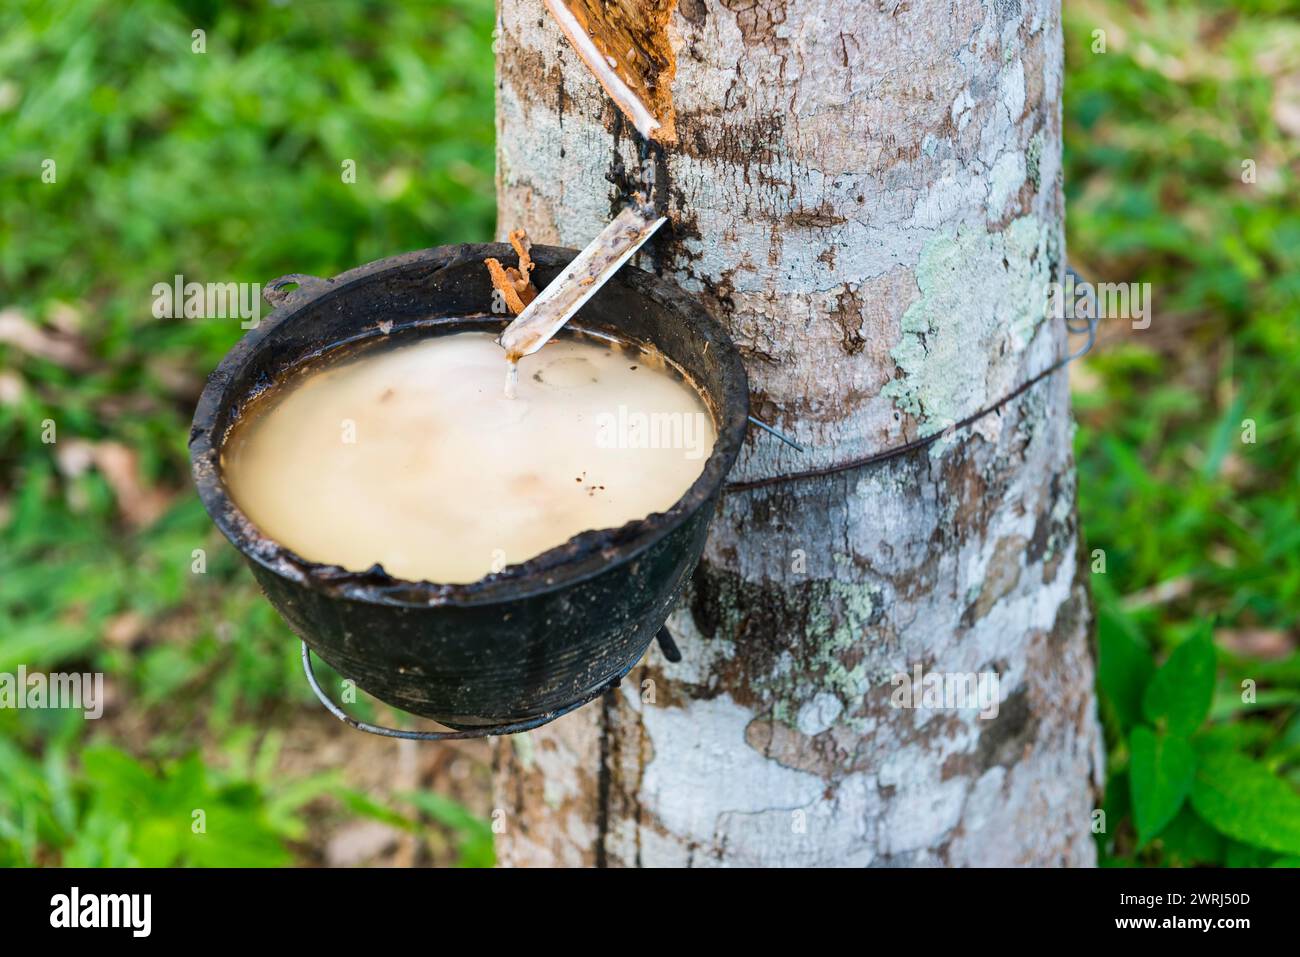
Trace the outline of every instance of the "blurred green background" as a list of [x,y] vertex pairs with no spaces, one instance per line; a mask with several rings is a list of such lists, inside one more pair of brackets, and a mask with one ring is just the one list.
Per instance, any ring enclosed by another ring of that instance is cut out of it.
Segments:
[[[290,637],[189,490],[185,439],[202,377],[242,333],[237,320],[154,321],[152,284],[173,277],[260,282],[291,271],[326,275],[410,248],[489,238],[493,228],[491,0],[302,3],[10,0],[0,13],[0,670],[104,670],[109,708],[96,723],[69,712],[0,710],[0,864],[491,864],[486,752],[480,741],[425,749],[352,733],[321,711],[304,684]],[[1154,323],[1142,332],[1107,324],[1095,353],[1074,371],[1081,507],[1099,619],[1099,681],[1110,761],[1101,857],[1108,865],[1287,864],[1300,860],[1300,495],[1300,163],[1300,3],[1285,1],[1132,3],[1127,0],[1067,2],[1066,155],[1070,262],[1088,279],[1153,283]],[[192,809],[206,810],[206,840],[190,840]],[[206,29],[206,53],[191,53],[195,25]],[[358,713],[396,720],[386,709],[361,701]],[[41,182],[42,160],[56,158],[55,183]],[[207,552],[205,573],[192,572],[196,542]],[[341,184],[343,161],[356,161],[356,184]],[[56,423],[58,443],[41,441],[45,420]]]

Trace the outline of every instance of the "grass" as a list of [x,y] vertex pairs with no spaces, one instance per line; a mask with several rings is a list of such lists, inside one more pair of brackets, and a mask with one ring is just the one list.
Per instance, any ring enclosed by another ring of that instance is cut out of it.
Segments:
[[[449,837],[442,861],[490,862],[484,825],[426,794],[409,801],[384,793],[382,805],[328,777],[283,781],[265,756],[257,773],[230,760],[231,742],[243,742],[310,706],[287,629],[267,606],[190,491],[185,440],[202,376],[243,333],[238,320],[153,320],[152,287],[180,273],[197,282],[262,282],[290,271],[329,275],[396,251],[490,237],[493,221],[491,4],[473,1],[285,5],[44,0],[6,4],[0,14],[0,310],[0,530],[0,673],[27,668],[107,672],[110,698],[127,702],[98,723],[0,709],[0,863],[284,863],[319,859],[299,811],[310,805]],[[122,711],[140,712],[143,734],[124,751],[108,744],[124,735]],[[208,809],[207,841],[183,841],[193,808]]]
[[[1300,657],[1296,643],[1300,597],[1300,398],[1292,384],[1300,366],[1300,26],[1294,17],[1300,5],[1285,2],[1128,4],[1085,0],[1067,5],[1066,155],[1069,247],[1072,264],[1095,281],[1150,283],[1154,307],[1150,329],[1107,328],[1104,345],[1075,380],[1081,518],[1088,548],[1104,551],[1104,572],[1092,575],[1099,616],[1100,684],[1109,755],[1106,830],[1097,836],[1105,863],[1117,865],[1288,863],[1299,855],[1300,801]],[[1180,675],[1176,655],[1192,655],[1209,636],[1209,675],[1183,678],[1195,726],[1173,727],[1168,709],[1148,701],[1156,661]],[[1269,846],[1242,824],[1259,814],[1282,815]],[[1237,763],[1215,782],[1225,748]],[[1106,52],[1095,52],[1095,29],[1105,31]],[[1216,803],[1216,786],[1229,793]]]
[[[419,843],[418,860],[473,865],[492,861],[484,813],[413,781],[362,787],[320,755],[294,762],[277,728],[322,720],[303,683],[288,635],[189,491],[185,437],[201,377],[242,334],[238,320],[154,320],[151,287],[180,273],[193,282],[260,282],[291,271],[327,275],[401,250],[490,237],[493,207],[491,2],[267,4],[17,0],[0,7],[0,667],[106,672],[109,710],[99,723],[65,713],[0,711],[0,863],[314,864],[327,858],[320,835],[361,820],[382,823]],[[1142,332],[1107,323],[1102,344],[1075,376],[1080,507],[1099,615],[1100,691],[1110,761],[1104,821],[1096,837],[1108,865],[1289,864],[1300,853],[1296,788],[1300,783],[1300,497],[1300,214],[1300,3],[1071,0],[1067,5],[1066,155],[1070,262],[1090,279],[1152,283],[1154,322]],[[351,734],[345,748],[380,748]]]

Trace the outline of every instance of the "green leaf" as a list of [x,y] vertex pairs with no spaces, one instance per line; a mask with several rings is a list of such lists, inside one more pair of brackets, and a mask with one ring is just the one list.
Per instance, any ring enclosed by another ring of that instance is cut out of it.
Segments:
[[354,814],[384,823],[396,828],[416,833],[420,832],[420,824],[358,792],[349,788],[340,788],[334,793],[344,807]]
[[492,867],[495,863],[495,856],[492,830],[489,822],[475,815],[459,802],[433,791],[406,792],[400,796],[439,823],[453,830],[457,834],[458,867]]
[[1171,734],[1189,736],[1204,722],[1209,710],[1214,690],[1215,670],[1215,655],[1210,626],[1206,625],[1176,648],[1148,685],[1143,700],[1143,711],[1147,719],[1158,726],[1163,725]]
[[1293,707],[1300,704],[1300,690],[1281,688],[1269,688],[1258,690],[1251,701],[1243,701],[1241,688],[1233,684],[1216,692],[1215,698],[1209,716],[1212,722],[1227,720],[1239,714]]
[[51,746],[46,753],[43,761],[46,782],[50,792],[50,809],[53,817],[64,834],[71,834],[76,828],[76,811],[66,754],[62,746]]
[[186,827],[184,847],[188,862],[200,867],[283,867],[292,863],[293,859],[278,837],[266,824],[259,814],[240,808],[216,804],[206,815],[206,831],[195,833],[190,825]]
[[88,747],[82,754],[82,769],[87,782],[93,786],[95,796],[106,805],[128,818],[153,810],[163,789],[163,784],[135,759],[115,748],[104,745]]
[[1238,395],[1235,401],[1225,410],[1211,435],[1211,440],[1201,467],[1201,477],[1208,479],[1218,474],[1234,440],[1238,437],[1245,401],[1245,395]]
[[402,792],[399,797],[407,801],[439,823],[458,831],[473,831],[485,829],[490,833],[490,827],[486,821],[475,815],[458,801],[433,791]]
[[134,824],[133,852],[137,862],[144,867],[172,867],[180,853],[183,839],[183,829],[188,830],[189,819],[175,816],[149,818]]
[[1245,843],[1290,855],[1300,854],[1300,794],[1261,764],[1241,755],[1224,751],[1209,751],[1199,754],[1199,764],[1191,796],[1192,805],[1202,818],[1226,836]]
[[1226,840],[1196,814],[1190,803],[1185,802],[1179,813],[1162,831],[1160,837],[1162,847],[1173,863],[1184,865],[1210,865],[1222,863],[1225,851]]
[[1155,732],[1141,725],[1130,734],[1130,776],[1133,811],[1140,845],[1145,845],[1154,837],[1177,815],[1192,786],[1196,769],[1196,754],[1185,739]]
[[1139,723],[1141,718],[1143,695],[1155,670],[1151,655],[1145,644],[1126,618],[1113,609],[1102,608],[1098,613],[1099,681],[1102,689],[1115,708],[1125,729]]
[[1224,861],[1224,866],[1231,869],[1241,869],[1270,867],[1278,858],[1274,852],[1252,845],[1234,841],[1228,841]]

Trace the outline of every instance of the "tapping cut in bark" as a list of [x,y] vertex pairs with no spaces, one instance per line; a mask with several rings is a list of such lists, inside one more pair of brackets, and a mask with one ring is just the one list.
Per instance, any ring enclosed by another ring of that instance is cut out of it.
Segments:
[[676,140],[671,88],[676,69],[675,56],[667,34],[667,26],[678,0],[545,0],[547,8],[588,67],[642,136],[670,144]]

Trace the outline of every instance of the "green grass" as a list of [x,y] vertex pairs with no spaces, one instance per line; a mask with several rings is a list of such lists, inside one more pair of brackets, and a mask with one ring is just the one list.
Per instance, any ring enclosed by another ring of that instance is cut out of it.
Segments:
[[[1109,754],[1106,831],[1097,835],[1105,863],[1117,865],[1285,863],[1300,853],[1300,716],[1300,654],[1296,652],[1300,594],[1300,398],[1294,384],[1300,367],[1300,133],[1281,93],[1300,73],[1300,3],[1129,3],[1085,1],[1067,4],[1066,150],[1069,248],[1071,262],[1096,281],[1151,283],[1155,314],[1149,330],[1119,331],[1093,359],[1077,395],[1080,510],[1088,548],[1105,552],[1105,572],[1091,578],[1099,612],[1100,683]],[[1215,638],[1209,675],[1179,682],[1181,692],[1198,698],[1179,728],[1169,727],[1169,701],[1152,706],[1151,685],[1210,633]],[[1272,846],[1241,824],[1256,814],[1274,820]],[[1252,634],[1267,640],[1268,657],[1253,656],[1243,638]],[[1092,52],[1095,29],[1106,31],[1107,52]],[[1226,748],[1232,773],[1216,774]],[[1254,162],[1254,183],[1242,179],[1247,160]]]
[[[310,823],[323,802],[336,817],[370,817],[419,834],[442,828],[455,861],[491,863],[490,831],[460,805],[434,792],[362,795],[330,774],[281,779],[275,727],[301,720],[311,704],[287,633],[189,491],[185,438],[201,377],[242,334],[238,320],[158,321],[150,315],[153,284],[172,280],[260,282],[291,271],[327,275],[403,250],[490,237],[493,211],[491,2],[249,4],[17,0],[0,11],[0,311],[43,332],[37,353],[0,343],[0,668],[101,670],[146,733],[123,740],[73,715],[0,710],[0,863],[283,863],[312,859]],[[1109,773],[1101,856],[1108,865],[1289,863],[1295,858],[1300,776],[1300,495],[1300,150],[1300,3],[1281,1],[1130,4],[1121,0],[1069,0],[1067,18],[1066,132],[1069,258],[1089,279],[1153,283],[1152,328],[1109,335],[1076,387],[1080,506],[1087,548],[1105,551],[1105,572],[1094,574]],[[77,466],[76,442],[133,450],[125,477]],[[129,491],[161,493],[161,517],[126,521],[119,502]],[[206,30],[206,53],[192,53],[194,28]],[[1106,30],[1107,52],[1091,51],[1097,28]],[[41,182],[44,161],[55,161],[56,182]],[[1241,182],[1244,160],[1254,161],[1255,183]],[[193,573],[194,549],[205,551],[206,571]],[[342,179],[345,160],[356,162],[356,183]],[[1242,442],[1244,420],[1254,421],[1254,443]],[[52,422],[59,442],[41,441]]]
[[[204,767],[193,750],[241,740],[269,713],[309,701],[288,630],[267,606],[190,491],[185,441],[201,377],[243,333],[238,320],[154,320],[152,287],[180,273],[193,282],[261,282],[292,271],[330,276],[367,260],[445,242],[489,239],[493,225],[492,6],[479,0],[391,3],[239,4],[43,0],[4,4],[0,20],[0,308],[35,328],[56,327],[74,358],[46,358],[0,344],[7,393],[0,409],[0,668],[103,670],[116,692],[149,718],[149,738],[131,741],[132,757],[105,746],[99,724],[0,710],[0,863],[287,863],[306,836],[294,810],[306,799],[329,798],[344,814],[433,821],[428,807],[407,802],[384,810],[331,780],[326,787]],[[137,453],[126,484],[164,492],[164,515],[137,528],[125,520],[101,469],[74,467],[59,457],[78,443],[117,443]],[[479,826],[438,806],[467,863],[490,861]],[[143,619],[139,641],[114,644],[104,636],[126,631],[133,614]],[[188,838],[193,807],[208,808],[207,835]],[[206,51],[194,53],[194,29],[205,30]],[[206,569],[194,574],[194,549],[204,550]],[[343,182],[344,162],[355,163],[355,183]],[[42,181],[45,160],[54,160],[54,182]],[[50,422],[58,442],[41,441]]]

